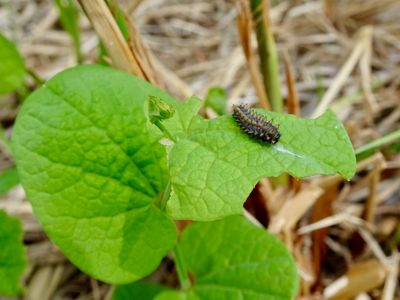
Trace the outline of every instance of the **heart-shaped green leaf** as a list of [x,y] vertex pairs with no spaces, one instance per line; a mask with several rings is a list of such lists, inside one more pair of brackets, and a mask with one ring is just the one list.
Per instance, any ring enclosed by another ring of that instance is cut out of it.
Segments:
[[89,274],[106,282],[125,283],[138,279],[152,272],[175,242],[176,230],[174,223],[154,205],[154,200],[158,199],[167,182],[166,159],[165,148],[158,143],[160,134],[154,125],[149,124],[144,112],[144,102],[150,95],[159,97],[172,103],[174,99],[146,82],[130,75],[109,68],[97,66],[80,66],[63,72],[54,77],[26,100],[17,119],[13,136],[13,148],[21,181],[33,206],[36,215],[47,233],[73,263]]
[[[184,263],[194,278],[193,286],[188,290],[174,295],[170,292],[171,298],[160,298],[162,294],[156,299],[241,299],[245,300],[256,299],[260,300],[293,299],[298,289],[298,278],[295,264],[287,249],[278,239],[252,224],[242,216],[232,216],[221,220],[205,223],[195,223],[186,228],[179,244]],[[187,298],[182,297],[187,294]]]
[[169,165],[171,180],[172,193],[167,205],[167,212],[176,219],[207,220],[217,219],[227,215],[241,213],[243,203],[258,180],[264,177],[277,176],[285,172],[297,177],[302,177],[320,174],[330,174],[339,173],[347,179],[351,178],[355,171],[356,160],[350,140],[343,126],[334,113],[328,112],[316,119],[312,120],[298,118],[292,115],[260,111],[259,112],[280,126],[279,130],[282,136],[277,144],[273,145],[257,141],[241,131],[231,116],[224,116],[208,121],[198,118],[194,118],[187,130],[186,136],[181,138],[172,148],[169,154]]
[[20,278],[26,266],[25,250],[22,241],[23,234],[22,227],[19,220],[10,217],[2,210],[0,210],[0,243],[1,247],[0,254],[0,295],[9,296],[13,296],[23,291],[22,290]]
[[6,38],[0,33],[0,95],[13,91],[22,85],[24,77],[25,71],[24,62],[14,44]]

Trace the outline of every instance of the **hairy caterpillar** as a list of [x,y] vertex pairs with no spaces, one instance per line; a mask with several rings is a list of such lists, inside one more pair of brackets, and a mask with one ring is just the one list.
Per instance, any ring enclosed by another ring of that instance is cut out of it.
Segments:
[[280,126],[275,126],[267,119],[263,116],[257,113],[245,105],[233,105],[233,116],[242,131],[243,131],[253,138],[272,144],[276,144],[278,142],[281,135],[278,129]]

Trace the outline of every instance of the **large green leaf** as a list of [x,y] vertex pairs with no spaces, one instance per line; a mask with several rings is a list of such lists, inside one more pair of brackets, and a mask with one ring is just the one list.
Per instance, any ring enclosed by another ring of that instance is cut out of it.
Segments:
[[0,210],[0,243],[1,247],[0,254],[0,295],[13,296],[22,292],[22,288],[20,282],[20,278],[26,266],[26,261],[25,250],[22,241],[23,232],[19,220],[10,217],[2,210]]
[[[170,294],[171,298],[156,298],[160,299],[236,299],[249,300],[255,299],[260,300],[293,299],[298,289],[298,277],[295,264],[287,249],[278,239],[252,224],[242,216],[232,216],[222,220],[205,223],[196,223],[191,225],[184,231],[179,245],[183,258],[184,263],[194,278],[193,286],[188,290],[174,295]],[[186,298],[181,294],[189,296]]]
[[254,186],[260,178],[276,176],[286,172],[296,177],[302,177],[320,174],[331,174],[338,173],[348,179],[352,177],[355,171],[356,160],[350,140],[343,126],[334,113],[327,112],[317,119],[311,120],[298,118],[292,115],[260,111],[275,123],[280,125],[279,131],[282,135],[278,143],[274,145],[257,141],[240,131],[232,116],[227,115],[208,121],[198,118],[194,118],[188,127],[187,134],[178,141],[171,149],[169,155],[169,166],[171,179],[172,193],[167,205],[167,212],[176,219],[207,220],[213,220],[228,215],[241,213],[243,203]]
[[25,69],[23,60],[20,55],[14,44],[5,37],[0,33],[0,95],[3,94],[14,91],[15,90],[22,85],[24,79]]
[[138,279],[152,272],[175,242],[176,232],[174,223],[154,205],[167,180],[165,149],[158,142],[160,135],[155,126],[149,124],[144,112],[144,102],[151,94],[171,102],[175,100],[146,82],[127,74],[109,68],[91,65],[73,68],[58,74],[26,100],[17,118],[13,136],[13,148],[21,181],[33,206],[36,215],[49,236],[72,262],[89,274],[106,282],[125,283]]

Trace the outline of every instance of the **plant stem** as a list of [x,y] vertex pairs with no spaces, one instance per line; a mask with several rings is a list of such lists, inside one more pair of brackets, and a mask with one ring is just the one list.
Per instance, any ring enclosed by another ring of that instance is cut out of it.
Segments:
[[154,124],[155,125],[159,128],[164,135],[166,137],[174,142],[176,142],[177,141],[175,137],[173,136],[172,135],[168,130],[162,123],[161,121],[155,121]]
[[[180,283],[183,290],[187,290],[191,287],[191,283],[188,274],[187,270],[178,245],[175,245],[172,251],[174,256],[175,265]],[[165,189],[163,197],[161,201],[160,206],[161,210],[164,211],[165,209],[166,204],[170,196],[171,189],[171,185],[169,181]]]
[[361,146],[355,150],[355,155],[360,155],[365,152],[376,149],[383,145],[393,142],[399,139],[400,139],[400,130],[397,130],[387,135],[369,143],[362,146]]
[[163,196],[160,202],[160,209],[163,211],[165,211],[165,208],[168,200],[170,196],[171,188],[171,184],[169,180],[168,182],[164,192]]
[[29,68],[26,69],[27,74],[29,74],[35,82],[37,86],[41,86],[44,82],[44,80],[37,75],[36,72]]
[[77,41],[75,37],[74,36],[73,42],[74,46],[75,54],[77,61],[78,64],[82,64],[83,62],[83,57],[80,46],[80,42],[78,39]]
[[23,83],[15,92],[17,94],[18,98],[18,99],[21,103],[28,97],[31,92],[30,88],[27,82],[25,80]]
[[269,0],[250,0],[253,20],[255,27],[258,45],[258,51],[260,59],[260,67],[264,80],[264,85],[273,111],[282,112],[283,106],[280,87],[279,64],[277,52],[271,25],[269,13]]
[[174,249],[172,251],[174,256],[175,264],[175,265],[180,283],[182,290],[188,290],[191,286],[191,284],[186,267],[183,260],[180,250],[178,245],[175,245]]
[[4,128],[0,125],[0,148],[2,148],[4,152],[5,153],[6,153],[9,158],[10,158],[14,157],[12,156],[11,145],[10,141],[6,135],[5,132]]
[[[251,5],[252,17],[255,28],[258,46],[258,52],[260,60],[260,70],[263,77],[263,81],[266,92],[273,111],[281,113],[283,110],[283,104],[280,87],[279,67],[279,63],[276,46],[272,30],[270,18],[269,0],[249,0]],[[271,182],[273,186],[277,186],[281,185],[288,186],[289,182],[289,178],[287,174],[283,174],[275,178],[271,178]]]
[[83,56],[80,49],[80,30],[78,22],[79,13],[75,4],[73,0],[54,0],[55,3],[60,13],[60,19],[61,23],[65,30],[69,33],[73,46],[77,62],[80,65],[83,61]]

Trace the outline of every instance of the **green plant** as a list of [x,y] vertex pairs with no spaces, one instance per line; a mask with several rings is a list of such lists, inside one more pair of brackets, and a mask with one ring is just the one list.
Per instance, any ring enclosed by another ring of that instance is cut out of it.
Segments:
[[[166,290],[160,291],[159,286],[154,286],[142,283],[119,287],[116,292],[115,300],[130,299],[134,291],[146,289],[147,293],[156,290],[158,295],[155,299],[228,299],[251,299],[255,296],[258,300],[276,297],[290,300],[296,292],[298,283],[293,260],[284,246],[271,235],[267,234],[262,228],[258,228],[249,222],[242,216],[232,216],[218,221],[194,223],[185,229],[177,246],[180,254],[180,260],[191,276],[196,279],[194,285],[180,291]],[[147,299],[153,299],[154,295]]]
[[[20,280],[26,265],[26,258],[22,240],[23,233],[19,220],[13,218],[9,216],[2,210],[0,210],[0,295],[11,296],[17,295],[23,291]],[[24,86],[25,68],[25,64],[16,47],[13,43],[0,33],[0,95],[6,94],[14,91],[18,91]],[[0,171],[0,196],[6,193],[12,188],[19,183],[17,171],[13,166],[11,168]],[[0,124],[0,151],[11,157],[11,148],[9,139],[6,134],[2,124]]]
[[22,238],[23,232],[19,220],[10,217],[2,210],[0,210],[0,243],[1,247],[0,256],[0,295],[11,296],[21,293],[22,289],[20,282],[20,278],[22,273],[25,268],[26,264],[25,250],[22,244]]
[[[199,99],[194,98],[182,103],[146,82],[135,77],[106,67],[87,65],[69,69],[55,76],[26,100],[18,116],[13,132],[13,149],[20,178],[37,217],[50,237],[73,263],[89,274],[104,281],[117,284],[128,283],[142,278],[155,270],[164,256],[172,249],[182,287],[181,291],[164,291],[156,299],[254,299],[293,298],[297,288],[297,279],[294,263],[285,247],[275,238],[236,215],[241,214],[243,202],[259,179],[266,176],[276,176],[286,172],[296,177],[339,173],[349,180],[354,174],[356,161],[350,141],[341,123],[333,113],[329,111],[316,120],[306,120],[283,114],[259,111],[279,125],[282,136],[277,145],[261,144],[241,132],[230,115],[224,115],[212,120],[206,120],[197,115],[200,105]],[[178,244],[174,221],[179,219],[214,222],[193,224],[186,229]]]
[[258,46],[258,52],[260,60],[260,69],[263,79],[264,87],[271,105],[273,111],[282,112],[283,108],[283,100],[281,96],[279,77],[279,63],[278,56],[270,19],[269,5],[270,5],[268,0],[250,0],[253,23],[254,23]]
[[25,69],[24,62],[18,51],[13,43],[0,33],[0,62],[1,60],[0,69],[0,95],[8,93],[14,91],[22,86],[24,78],[25,73]]
[[57,7],[60,14],[60,21],[65,30],[69,33],[74,48],[76,59],[78,63],[82,63],[83,59],[82,54],[80,48],[80,34],[78,20],[79,13],[74,3],[74,1],[70,0],[54,0],[54,3]]

